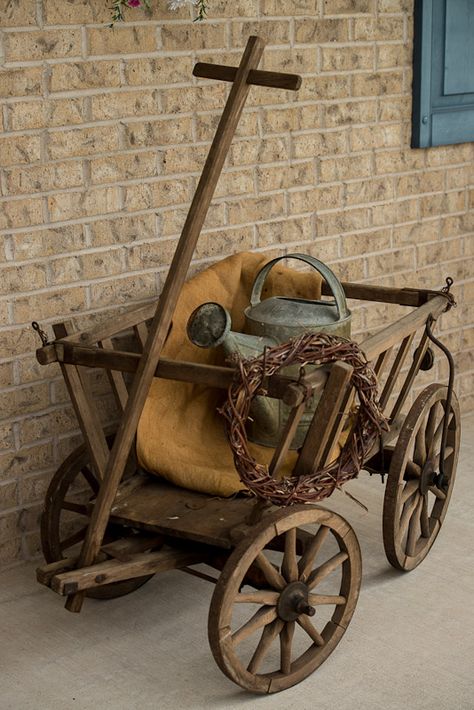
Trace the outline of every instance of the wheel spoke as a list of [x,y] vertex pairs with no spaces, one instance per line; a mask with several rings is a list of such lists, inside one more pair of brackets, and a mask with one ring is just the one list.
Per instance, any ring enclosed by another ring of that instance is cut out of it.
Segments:
[[409,480],[405,485],[401,493],[401,504],[404,505],[412,496],[419,488],[419,480]]
[[430,524],[429,519],[428,500],[428,496],[426,493],[422,498],[422,506],[420,518],[421,533],[424,538],[430,538]]
[[405,476],[407,475],[416,478],[416,477],[420,477],[421,475],[422,468],[418,464],[411,460],[408,460],[406,464],[405,471]]
[[428,490],[437,498],[441,500],[445,500],[446,498],[446,493],[434,485],[430,486],[429,486]]
[[247,670],[251,673],[256,673],[259,667],[268,653],[272,644],[284,626],[284,622],[279,619],[275,619],[274,621],[266,626],[263,631],[260,640],[249,664]]
[[325,642],[324,639],[315,627],[307,616],[303,614],[296,621],[304,630],[310,637],[317,646],[324,646]]
[[84,466],[81,470],[81,473],[89,485],[92,490],[94,494],[97,494],[99,490],[99,484],[95,476],[88,466]]
[[[430,448],[428,452],[428,456],[431,457],[438,447],[441,441],[442,434],[444,425],[444,415],[440,421],[434,434]],[[448,427],[454,415],[451,410],[448,420]]]
[[415,511],[418,504],[419,495],[415,495],[412,500],[408,502],[404,509],[400,519],[399,530],[399,537],[400,541],[401,541],[407,529],[411,519]]
[[341,565],[344,561],[348,559],[348,554],[345,552],[339,552],[319,567],[314,570],[313,571],[308,578],[307,583],[308,588],[310,591],[335,569]]
[[414,453],[413,458],[416,463],[421,466],[426,462],[427,452],[425,438],[424,419],[416,433]]
[[420,536],[420,516],[422,508],[422,497],[419,497],[414,513],[411,518],[409,523],[407,540],[406,553],[409,556],[413,557],[415,554],[416,544]]
[[346,597],[337,595],[322,595],[314,594],[310,593],[308,599],[309,603],[314,606],[321,605],[341,605],[346,603]]
[[73,512],[75,512],[81,515],[89,516],[89,510],[87,505],[81,504],[71,501],[64,500],[60,508],[66,510]]
[[282,673],[287,674],[291,673],[291,656],[292,644],[295,627],[295,621],[290,621],[284,625],[280,633],[280,669]]
[[322,545],[329,534],[330,530],[327,526],[321,525],[321,526],[305,550],[298,564],[299,576],[300,581],[305,581],[314,565],[316,557]]
[[237,645],[253,633],[260,628],[269,624],[276,619],[277,615],[275,607],[264,606],[259,609],[251,618],[232,635],[232,641]]
[[286,585],[286,581],[273,565],[265,556],[263,552],[260,552],[255,559],[255,562],[258,566],[273,589],[282,590]]
[[86,532],[87,532],[88,526],[84,526],[64,540],[60,544],[60,548],[61,552],[71,547],[75,544],[83,540],[84,540]]
[[278,592],[263,590],[259,590],[254,592],[242,593],[237,594],[235,599],[235,603],[253,603],[263,605],[274,606],[278,603],[279,594]]
[[287,582],[293,582],[298,580],[298,569],[296,551],[296,528],[290,528],[285,534],[285,547],[283,560],[281,570],[282,575],[284,576]]

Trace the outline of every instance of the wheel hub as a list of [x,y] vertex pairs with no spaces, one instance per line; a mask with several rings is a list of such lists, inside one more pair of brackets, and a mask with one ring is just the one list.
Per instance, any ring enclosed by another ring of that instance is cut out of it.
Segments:
[[436,473],[433,461],[431,460],[427,460],[421,472],[420,483],[420,492],[423,496],[427,493],[429,486],[434,485],[435,481]]
[[284,621],[295,621],[302,613],[312,617],[315,613],[315,609],[309,605],[308,599],[309,591],[306,584],[299,581],[288,584],[281,593],[277,605],[277,612],[280,618]]

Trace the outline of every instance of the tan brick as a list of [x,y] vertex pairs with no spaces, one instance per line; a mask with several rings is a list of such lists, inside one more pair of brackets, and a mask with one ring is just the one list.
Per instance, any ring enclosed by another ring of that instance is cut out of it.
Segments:
[[412,247],[405,249],[400,249],[395,252],[388,252],[378,255],[370,255],[366,257],[367,269],[367,274],[368,278],[372,278],[389,273],[396,273],[397,271],[414,270],[415,249]]
[[403,71],[387,71],[368,74],[363,73],[354,75],[352,87],[352,96],[379,96],[402,93],[403,89]]
[[195,50],[204,49],[208,50],[212,48],[221,49],[226,46],[225,33],[226,28],[223,23],[215,24],[209,21],[203,24],[188,24],[184,25],[166,24],[163,25],[161,31],[163,46],[164,50],[179,50],[185,47],[188,51]]
[[116,94],[95,95],[91,97],[92,115],[92,120],[103,120],[131,116],[137,117],[143,115],[150,115],[159,113],[160,107],[159,94],[158,90],[149,90],[145,92],[141,91],[114,93]]
[[36,25],[36,4],[35,0],[23,0],[21,3],[11,2],[11,0],[0,0],[0,14],[2,27],[18,27]]
[[339,211],[335,213],[318,214],[316,222],[317,234],[323,236],[332,234],[336,234],[348,232],[355,230],[367,228],[370,222],[370,210],[365,209],[353,209],[345,211]]
[[376,101],[368,100],[370,101],[360,101],[340,102],[323,106],[325,126],[328,128],[337,127],[346,124],[371,123],[376,121],[377,113],[377,105]]
[[327,19],[309,17],[295,20],[295,36],[296,42],[301,43],[321,44],[331,42],[346,42],[349,38],[349,21],[346,19]]
[[242,21],[236,20],[231,23],[231,42],[233,46],[244,46],[249,35],[258,35],[267,41],[269,45],[283,44],[289,42],[290,34],[290,24],[289,19],[283,19],[279,20]]
[[118,187],[101,188],[91,189],[84,192],[67,192],[55,194],[48,197],[48,208],[52,221],[57,221],[84,217],[94,215],[99,215],[120,210],[120,197]]
[[6,62],[21,61],[26,57],[30,60],[36,60],[80,56],[81,52],[81,29],[68,28],[59,30],[48,30],[21,32],[11,32],[5,33],[5,58]]
[[422,265],[426,265],[432,263],[439,263],[448,262],[452,259],[460,258],[462,254],[461,244],[459,240],[450,240],[448,241],[441,241],[433,243],[426,243],[416,246],[416,252],[417,264]]
[[394,192],[393,181],[388,177],[383,179],[367,180],[347,183],[345,184],[344,199],[346,205],[364,204],[389,200],[394,197]]
[[222,110],[225,103],[227,88],[222,82],[215,84],[208,84],[204,86],[185,86],[177,88],[163,88],[161,92],[161,99],[163,111],[170,114],[173,113],[181,114],[189,112],[195,112],[197,107],[205,107],[206,111],[217,109]]
[[349,15],[372,12],[374,8],[374,0],[324,0],[323,6],[324,14],[330,15],[349,14]]
[[91,159],[89,163],[91,182],[96,184],[105,183],[124,182],[130,179],[153,177],[158,176],[158,164],[156,152],[137,152],[108,156],[103,158]]
[[0,423],[0,449],[3,451],[14,448],[14,440],[12,426],[10,422]]
[[152,52],[157,49],[156,42],[156,28],[152,25],[139,25],[131,27],[120,27],[116,24],[111,33],[110,27],[88,28],[88,45],[90,55],[98,55],[140,53]]
[[289,159],[289,147],[287,137],[275,137],[275,138],[241,140],[233,144],[229,152],[228,164],[233,166],[255,164],[261,164],[281,161],[285,161]]
[[320,173],[321,181],[326,182],[331,182],[339,180],[347,180],[371,176],[372,172],[372,154],[361,154],[359,155],[352,155],[335,158],[322,158],[320,164]]
[[[214,136],[220,117],[220,112],[205,114],[198,114],[196,118],[196,135],[198,141],[210,141]],[[234,140],[243,137],[255,136],[258,132],[258,117],[259,115],[257,111],[244,111],[241,117],[235,136]]]
[[331,187],[325,186],[303,190],[291,190],[289,193],[289,210],[290,214],[312,211],[319,212],[317,211],[339,208],[342,204],[342,185],[336,185]]
[[[231,5],[225,0],[215,0],[211,8],[210,16],[213,18],[230,17],[228,18],[243,17],[247,17],[256,16],[258,13],[258,0],[235,0]],[[315,0],[297,0],[296,5],[307,4],[314,5]],[[275,12],[265,12],[261,10],[262,14],[279,14]],[[268,4],[268,0],[264,0],[264,2]]]
[[344,236],[341,241],[342,253],[343,257],[365,256],[368,253],[390,250],[391,244],[391,229],[382,229],[380,230]]
[[103,307],[109,305],[114,305],[136,301],[154,296],[156,296],[156,278],[155,274],[146,274],[142,274],[113,280],[101,283],[96,283],[91,286],[92,300],[96,307]]
[[437,214],[459,212],[465,211],[466,207],[466,194],[464,190],[459,191],[454,191],[440,195],[425,195],[420,198],[420,211],[422,217],[429,217]]
[[42,288],[46,286],[46,273],[45,266],[41,264],[27,264],[20,266],[9,266],[0,268],[0,294],[5,295],[18,293]]
[[350,77],[344,74],[328,75],[330,74],[313,77],[306,77],[298,94],[299,101],[320,101],[322,96],[326,100],[344,98],[349,98],[351,93],[350,88]]
[[385,41],[402,40],[404,35],[404,19],[403,15],[390,16],[378,15],[377,17],[363,18],[356,18],[354,21],[354,39],[357,41]]
[[29,413],[33,413],[47,408],[50,403],[48,383],[41,383],[6,391],[0,394],[0,408],[1,416],[8,419]]
[[327,155],[345,153],[347,148],[347,141],[345,131],[334,131],[322,133],[320,131],[313,133],[304,133],[293,136],[293,154],[295,158],[318,157],[322,155]]
[[192,136],[192,120],[188,117],[180,117],[176,119],[163,119],[129,123],[125,127],[125,143],[128,148],[144,147],[155,145],[160,147],[169,144],[179,144],[190,140]]
[[193,61],[190,55],[173,57],[160,56],[149,58],[128,59],[125,64],[124,71],[127,84],[132,85],[160,85],[185,82],[190,81],[192,76]]
[[146,215],[139,215],[125,216],[113,219],[99,220],[92,222],[89,226],[91,233],[92,246],[96,247],[120,243],[128,243],[143,239],[149,239],[155,236],[156,231],[154,215],[148,214]]
[[[310,106],[293,106],[280,108],[264,109],[262,115],[262,125],[264,134],[279,133],[284,133],[290,131],[313,129],[322,126],[322,120],[320,114],[320,107],[312,105]],[[257,130],[252,133],[255,135]]]
[[[0,386],[5,387],[13,385],[14,381],[13,364],[13,363],[9,362],[5,363],[0,363]],[[2,467],[0,466],[0,472]]]
[[326,71],[331,72],[363,70],[363,69],[370,70],[374,68],[375,58],[375,51],[373,46],[354,45],[346,47],[342,46],[334,47],[324,47],[321,49],[322,57],[322,71]]
[[26,233],[12,235],[14,254],[16,260],[29,259],[46,256],[54,255],[61,252],[67,252],[77,250],[83,248],[87,242],[81,225],[66,225],[56,229],[49,229],[37,231],[30,231]]
[[410,119],[411,115],[411,102],[407,101],[406,97],[402,97],[398,98],[394,97],[381,97],[378,102],[378,117],[379,121],[402,121]]
[[48,439],[52,436],[64,434],[78,429],[77,421],[72,407],[66,408],[58,408],[46,413],[29,417],[22,421],[19,428],[20,432],[20,441],[21,445],[35,444],[42,439]]
[[296,163],[290,165],[266,167],[257,168],[257,182],[259,192],[263,192],[286,189],[295,186],[301,187],[314,183],[314,163],[312,162]]
[[109,249],[106,251],[87,253],[75,256],[66,256],[50,261],[51,278],[51,282],[54,286],[64,284],[71,283],[78,280],[85,280],[108,277],[125,271],[125,263],[124,259],[125,253],[122,247],[118,249]]
[[315,47],[304,48],[298,47],[296,48],[283,48],[273,49],[269,48],[264,54],[262,58],[262,68],[268,71],[285,71],[291,73],[306,73],[311,72],[313,73],[317,71],[317,51]]
[[[188,211],[188,205],[172,209],[168,209],[160,214],[160,234],[164,237],[174,236],[180,233],[184,224]],[[225,203],[211,204],[205,222],[206,228],[219,228],[224,226],[227,222],[226,207]]]
[[377,47],[376,68],[379,69],[387,69],[398,68],[402,66],[409,66],[411,59],[411,46],[404,44],[391,44],[387,45],[381,45]]
[[40,137],[29,135],[25,136],[11,135],[0,139],[0,151],[2,168],[10,165],[30,163],[40,160]]
[[408,245],[411,244],[417,244],[421,242],[437,240],[439,236],[440,227],[439,226],[439,220],[429,220],[431,221],[420,222],[415,224],[396,226],[393,231],[393,244],[395,247]]
[[82,185],[83,181],[82,166],[79,161],[69,161],[64,163],[56,163],[38,166],[28,166],[13,168],[5,171],[5,177],[7,189],[10,194],[22,194],[49,191],[55,189],[64,189],[70,187],[76,187]]
[[148,183],[142,183],[126,187],[124,200],[126,210],[131,211],[142,209],[162,207],[166,205],[188,203],[192,195],[192,182],[186,177],[181,179],[169,179]]
[[262,223],[256,225],[256,246],[260,248],[275,244],[284,244],[309,241],[313,235],[311,217],[303,217],[301,218],[290,218],[281,220]]
[[377,226],[392,224],[399,224],[405,222],[414,221],[419,219],[419,198],[412,198],[375,206],[371,209],[372,215],[372,225]]
[[54,126],[64,126],[72,124],[78,124],[84,122],[84,103],[82,99],[67,98],[67,99],[48,100],[19,102],[10,105],[10,118],[12,130],[19,131],[27,129],[42,128],[48,128]]
[[253,169],[239,170],[229,172],[225,172],[220,176],[215,195],[217,197],[223,197],[250,194],[254,194],[255,190],[254,181],[254,173]]
[[429,192],[441,192],[444,187],[444,171],[431,171],[402,176],[396,179],[396,191],[398,196],[404,196]]
[[425,164],[425,151],[380,151],[375,154],[375,164],[376,172],[380,174],[389,173],[405,172],[423,168]]
[[30,322],[33,315],[35,320],[57,317],[61,314],[67,314],[85,309],[86,305],[85,289],[81,288],[70,288],[59,291],[52,291],[24,297],[19,297],[14,304],[14,313],[16,322],[20,323],[25,322]]
[[[305,14],[312,15],[318,10],[319,0],[293,0],[291,8],[291,13],[297,15]],[[267,15],[272,16],[281,14],[282,11],[281,0],[261,0],[260,5],[260,11],[262,15]]]
[[445,171],[446,177],[446,189],[449,190],[463,187],[467,185],[472,181],[470,176],[472,171],[472,166],[457,166],[459,167],[452,168]]
[[0,483],[0,498],[2,501],[2,507],[5,511],[10,508],[16,507],[18,503],[18,484],[15,480],[15,482]]
[[78,128],[64,131],[54,130],[49,133],[48,152],[51,159],[61,159],[67,157],[75,157],[93,155],[97,153],[115,150],[119,149],[119,140],[118,129],[114,126],[94,126],[96,127]]
[[366,150],[370,148],[400,148],[403,144],[402,140],[401,127],[396,124],[390,124],[388,125],[378,125],[370,126],[352,127],[349,134],[349,138],[351,150],[355,152]]
[[229,203],[228,207],[229,215],[229,220],[231,224],[245,223],[249,222],[266,220],[283,215],[285,211],[284,204],[284,197],[281,193],[264,197],[250,198],[244,201]]
[[0,98],[11,97],[16,97],[40,95],[42,88],[42,75],[43,71],[41,67],[24,67],[12,69],[0,69]]
[[103,6],[92,0],[79,0],[72,2],[64,2],[64,0],[44,0],[44,11],[46,22],[53,25],[60,24],[103,23],[110,23],[111,13],[110,6]]
[[9,199],[0,203],[0,229],[8,229],[26,226],[31,226],[42,223],[43,217],[43,204],[41,198],[30,198],[26,199],[19,199],[13,200]]
[[108,61],[85,61],[70,63],[63,63],[53,64],[50,68],[50,87],[52,92],[80,90],[90,90],[100,88],[119,87],[121,83],[120,68],[120,60]]

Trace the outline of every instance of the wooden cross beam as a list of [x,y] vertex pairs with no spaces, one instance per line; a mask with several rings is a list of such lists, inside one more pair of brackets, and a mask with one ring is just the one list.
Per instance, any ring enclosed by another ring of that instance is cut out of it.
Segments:
[[[107,464],[78,562],[79,568],[93,564],[101,546],[112,506],[136,432],[138,424],[161,354],[176,305],[211,201],[250,88],[251,84],[297,90],[300,84],[300,78],[293,75],[256,71],[266,43],[260,38],[252,36],[248,41],[238,68],[197,64],[194,73],[199,76],[207,76],[234,82],[230,92],[188,213],[150,329]],[[79,613],[85,593],[79,592],[68,597],[66,609]]]

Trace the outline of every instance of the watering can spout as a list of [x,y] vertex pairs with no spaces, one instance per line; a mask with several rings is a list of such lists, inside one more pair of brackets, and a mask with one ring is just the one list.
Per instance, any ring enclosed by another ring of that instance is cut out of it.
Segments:
[[231,330],[231,317],[228,311],[218,303],[209,302],[201,305],[190,316],[187,326],[187,334],[192,343],[203,348],[212,348],[222,345],[225,353],[229,356],[237,355],[243,358],[257,357],[266,347],[275,345],[277,341],[271,337],[246,334]]

